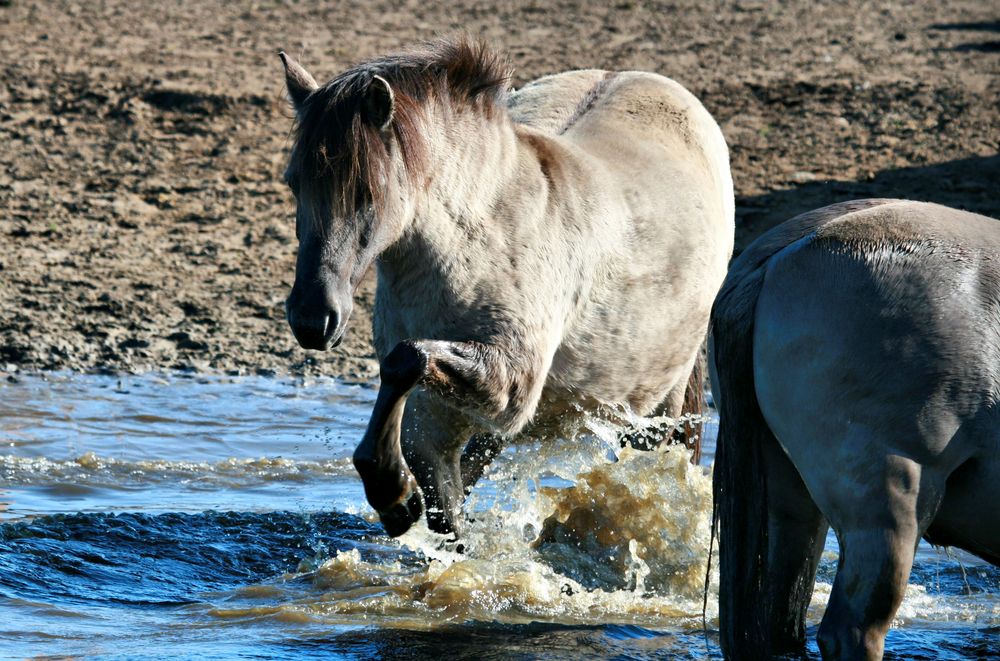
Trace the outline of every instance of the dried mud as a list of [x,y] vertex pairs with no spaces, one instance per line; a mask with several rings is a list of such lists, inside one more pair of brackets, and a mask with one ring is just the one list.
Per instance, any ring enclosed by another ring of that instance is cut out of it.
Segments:
[[1000,22],[995,4],[979,2],[663,3],[626,0],[608,5],[577,2],[227,3],[32,2],[3,0],[0,7],[0,368],[129,371],[157,369],[215,370],[236,373],[325,373],[363,380],[375,374],[369,327],[374,283],[365,281],[345,344],[324,355],[298,349],[284,321],[283,302],[292,282],[295,248],[292,199],[280,180],[291,124],[276,50],[291,51],[322,80],[361,59],[435,37],[464,32],[483,37],[509,52],[519,84],[545,73],[584,67],[653,70],[675,78],[697,94],[718,120],[730,145],[737,196],[737,246],[795,213],[838,200],[871,196],[921,198],[1000,217]]

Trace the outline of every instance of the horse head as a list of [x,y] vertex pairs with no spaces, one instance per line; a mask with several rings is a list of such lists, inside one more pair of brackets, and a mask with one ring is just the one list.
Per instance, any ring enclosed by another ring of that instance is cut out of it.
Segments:
[[297,199],[296,235],[299,242],[294,286],[286,302],[286,315],[297,341],[306,349],[325,350],[341,342],[352,308],[352,296],[362,277],[377,255],[398,238],[407,215],[406,200],[399,187],[405,185],[405,169],[400,158],[407,150],[400,147],[399,129],[394,126],[395,102],[393,90],[387,80],[370,69],[355,69],[321,87],[295,60],[282,53],[289,97],[296,111],[297,125],[295,143],[284,178]]
[[[373,260],[400,239],[418,211],[419,193],[426,193],[430,182],[447,170],[468,171],[469,164],[458,161],[455,152],[483,139],[473,131],[459,130],[464,118],[501,115],[510,72],[505,60],[477,42],[464,40],[427,45],[424,49],[368,61],[349,69],[321,87],[301,65],[281,52],[289,96],[296,113],[295,141],[285,178],[297,197],[297,231],[299,246],[295,283],[286,305],[288,320],[300,344],[305,348],[325,350],[341,339],[351,307],[351,295]],[[452,177],[440,176],[447,193],[455,193]]]

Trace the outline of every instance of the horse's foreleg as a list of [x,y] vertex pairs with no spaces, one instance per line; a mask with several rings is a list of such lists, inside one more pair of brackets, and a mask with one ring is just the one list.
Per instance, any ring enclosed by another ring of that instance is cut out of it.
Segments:
[[852,478],[834,493],[826,494],[824,507],[837,531],[840,548],[840,558],[830,600],[819,630],[819,644],[824,659],[881,659],[887,631],[904,595],[917,545],[939,505],[943,483],[922,472],[921,466],[908,459],[892,456],[870,467],[861,481]]
[[413,415],[404,417],[403,438],[403,453],[422,490],[429,529],[443,534],[460,532],[461,508],[464,500],[487,467],[502,449],[502,437],[496,434],[480,433],[470,437],[471,429],[458,415],[423,399],[414,403]]
[[[434,404],[427,402],[421,407],[434,422],[418,422],[414,441],[405,443],[404,451],[424,492],[428,524],[431,529],[443,533],[458,532],[462,504],[468,491],[502,447],[502,434],[481,433],[469,440],[469,427],[460,425],[455,419],[478,419],[486,426],[498,427],[505,431],[514,431],[525,423],[533,411],[538,395],[532,392],[532,378],[524,376],[531,371],[518,368],[523,356],[512,359],[496,346],[479,343],[419,340],[402,343],[396,350],[404,351],[411,347],[426,356],[426,368],[420,382],[423,394],[434,396]],[[468,444],[464,455],[461,447]]]
[[543,371],[542,363],[530,346],[521,346],[515,351],[508,351],[497,345],[478,342],[465,342],[430,340],[409,340],[398,345],[394,352],[409,345],[424,355],[427,366],[419,382],[424,390],[437,395],[450,406],[502,433],[516,432],[526,424],[533,414],[541,393]]
[[[515,358],[495,346],[481,343],[426,340],[409,340],[398,344],[381,363],[382,385],[365,437],[355,453],[355,464],[362,477],[369,501],[379,514],[388,532],[393,535],[403,534],[420,515],[419,494],[413,479],[423,488],[430,508],[427,521],[433,529],[443,532],[454,530],[464,491],[460,454],[462,444],[469,438],[447,424],[427,424],[420,421],[421,414],[415,412],[413,422],[407,419],[405,450],[407,459],[402,454],[403,413],[407,395],[418,384],[427,395],[433,395],[449,408],[501,431],[515,431],[525,424],[534,412],[541,391],[540,362],[522,367],[531,352],[524,351]],[[417,474],[415,479],[406,460],[411,460]],[[469,465],[466,473],[471,476],[473,466]]]
[[470,493],[472,488],[495,458],[503,450],[503,437],[497,434],[482,433],[472,437],[462,454],[460,463],[463,488],[466,494]]
[[400,451],[401,428],[407,396],[415,386],[426,368],[423,356],[415,352],[393,352],[380,364],[381,385],[366,433],[353,456],[353,462],[362,479],[368,501],[377,512],[388,534],[395,536],[402,534],[419,518],[423,505],[415,480]]
[[462,449],[471,434],[471,429],[466,419],[459,413],[420,392],[408,404],[403,427],[402,451],[422,491],[428,526],[433,531],[444,534],[460,532],[461,508],[465,495],[460,465]]

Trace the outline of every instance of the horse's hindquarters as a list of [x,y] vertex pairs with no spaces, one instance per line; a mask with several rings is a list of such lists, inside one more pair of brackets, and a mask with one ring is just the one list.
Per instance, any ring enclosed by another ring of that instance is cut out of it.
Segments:
[[[881,658],[884,635],[902,600],[917,543],[941,508],[950,475],[961,481],[960,466],[977,456],[983,446],[981,415],[989,405],[992,356],[984,363],[980,301],[963,293],[961,284],[975,280],[975,267],[929,251],[881,246],[874,256],[836,241],[808,238],[771,258],[757,303],[753,339],[753,378],[761,412],[806,485],[811,498],[836,531],[841,547],[841,560],[819,636],[824,658]],[[970,521],[958,488],[943,511],[968,533]],[[997,526],[992,518],[982,539],[995,540]]]
[[[891,200],[863,200],[830,206],[798,217],[758,238],[733,264],[713,312],[715,374],[720,414],[714,493],[720,528],[720,624],[727,658],[759,658],[771,655],[785,632],[780,614],[754,609],[764,591],[780,586],[780,575],[797,567],[794,554],[773,549],[808,547],[810,539],[790,544],[786,532],[804,522],[802,514],[812,503],[836,531],[840,547],[838,568],[818,637],[823,659],[881,659],[885,635],[904,596],[919,537],[959,544],[994,561],[998,515],[992,503],[997,501],[998,441],[994,393],[1000,391],[1000,335],[994,321],[1000,317],[1000,226],[990,219],[930,204]],[[796,481],[781,471],[774,444],[779,445],[805,487],[804,495],[781,492]],[[802,500],[807,506],[783,523],[781,512]]]
[[826,242],[807,242],[784,251],[770,261],[757,308],[753,347],[757,396],[766,419],[805,478],[812,471],[827,476],[831,465],[849,475],[853,465],[867,461],[873,454],[908,456],[928,470],[943,471],[945,476],[978,451],[982,440],[976,437],[972,424],[989,404],[995,358],[988,356],[990,343],[982,338],[996,335],[996,330],[984,328],[985,313],[975,299],[962,292],[961,284],[976,276],[974,270],[946,257],[885,250],[875,258],[848,252]]
[[756,390],[762,413],[834,528],[865,524],[860,512],[877,513],[879,504],[892,503],[893,494],[887,485],[901,474],[914,500],[899,507],[917,507],[916,527],[937,542],[958,546],[994,561],[1000,556],[1000,501],[997,416],[990,403],[994,375],[996,330],[988,328],[989,313],[982,299],[963,293],[963,285],[980,277],[975,260],[957,261],[945,254],[895,253],[887,249],[875,259],[844,251],[837,243],[807,241],[784,251],[771,260],[757,306],[753,349]]

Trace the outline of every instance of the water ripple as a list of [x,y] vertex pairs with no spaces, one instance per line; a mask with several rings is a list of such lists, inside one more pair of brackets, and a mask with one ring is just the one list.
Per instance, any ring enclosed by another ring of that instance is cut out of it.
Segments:
[[378,538],[376,527],[357,516],[345,514],[327,514],[206,512],[199,514],[174,513],[151,515],[141,513],[56,515],[0,526],[0,595],[12,599],[36,599],[45,603],[54,598],[62,605],[77,603],[114,603],[144,606],[172,606],[200,601],[203,593],[267,579],[295,569],[304,558],[320,553],[357,549],[364,555],[376,555],[370,538]]

